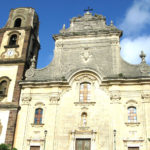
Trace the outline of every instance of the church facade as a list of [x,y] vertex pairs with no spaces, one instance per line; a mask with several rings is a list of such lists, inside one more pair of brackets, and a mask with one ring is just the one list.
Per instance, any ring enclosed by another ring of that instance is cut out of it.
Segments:
[[120,57],[120,38],[122,35],[122,31],[116,28],[112,22],[107,26],[106,19],[103,15],[93,15],[88,11],[82,16],[75,17],[71,19],[69,29],[64,24],[59,34],[55,34],[53,38],[55,42],[54,57],[51,63],[46,67],[42,69],[36,69],[36,64],[38,55],[38,51],[40,47],[38,35],[39,22],[38,17],[34,9],[30,8],[18,8],[11,11],[8,21],[5,27],[0,30],[0,123],[0,142],[11,144],[19,150],[121,150],[150,150],[150,116],[149,112],[150,108],[150,67],[146,63],[145,58],[145,54],[141,51],[141,63],[138,65],[133,65],[126,62]]

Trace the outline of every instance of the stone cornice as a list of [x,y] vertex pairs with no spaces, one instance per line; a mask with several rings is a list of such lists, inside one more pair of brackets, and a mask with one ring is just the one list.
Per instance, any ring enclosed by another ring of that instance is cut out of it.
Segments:
[[3,109],[19,109],[21,107],[17,105],[17,104],[9,102],[5,103],[1,102],[0,104],[0,108]]
[[56,87],[54,86],[60,87],[58,86],[63,87],[70,87],[68,82],[66,81],[37,81],[33,80],[35,81],[20,81],[19,84],[20,85],[24,87],[27,87],[25,86],[30,87],[48,87],[46,86],[52,87]]

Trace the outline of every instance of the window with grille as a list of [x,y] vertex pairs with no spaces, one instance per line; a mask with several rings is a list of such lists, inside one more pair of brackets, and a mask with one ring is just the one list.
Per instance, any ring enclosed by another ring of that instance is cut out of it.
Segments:
[[79,95],[80,102],[87,102],[91,100],[91,84],[89,83],[81,83],[80,86],[80,95],[79,93],[80,97]]
[[131,123],[129,122],[133,123],[137,122],[137,116],[136,107],[128,107],[128,122]]
[[34,124],[42,124],[42,121],[43,109],[39,108],[38,107],[35,111]]

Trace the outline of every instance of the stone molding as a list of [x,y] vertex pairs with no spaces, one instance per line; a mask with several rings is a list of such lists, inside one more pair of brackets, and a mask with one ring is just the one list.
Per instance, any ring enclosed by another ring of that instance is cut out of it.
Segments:
[[125,122],[126,125],[131,127],[135,127],[140,125],[140,122]]
[[94,106],[96,102],[74,102],[75,106]]

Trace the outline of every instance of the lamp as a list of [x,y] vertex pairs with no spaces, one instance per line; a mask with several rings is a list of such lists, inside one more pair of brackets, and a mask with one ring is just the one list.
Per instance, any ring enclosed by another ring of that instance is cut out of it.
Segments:
[[44,150],[45,150],[46,138],[47,132],[49,131],[45,130],[44,133],[45,137],[44,142]]

